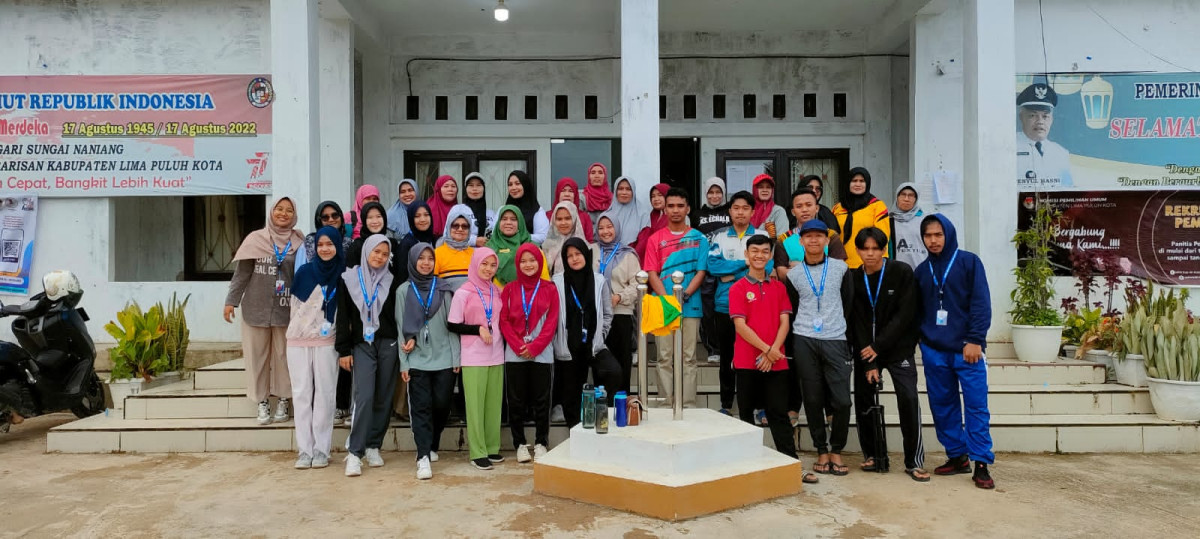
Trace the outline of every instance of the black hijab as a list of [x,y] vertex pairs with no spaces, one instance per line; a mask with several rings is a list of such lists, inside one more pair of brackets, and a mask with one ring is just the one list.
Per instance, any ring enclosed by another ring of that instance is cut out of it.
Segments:
[[[853,219],[854,213],[868,206],[874,198],[870,191],[871,187],[871,176],[868,170],[862,167],[855,167],[849,171],[846,194],[841,203],[847,214],[844,226],[842,228],[842,236],[843,242],[852,243],[854,239],[848,236],[853,233]],[[849,190],[849,185],[857,175],[862,175],[866,184],[866,188],[861,195],[852,194]]]
[[[407,219],[409,227],[409,232],[400,241],[396,252],[402,256],[407,256],[415,245],[421,243],[436,244],[439,235],[434,232],[432,221],[432,212],[426,201],[418,197],[414,202],[406,206]],[[429,229],[424,231],[418,230],[415,223],[416,213],[419,208],[425,208],[430,216],[430,224]],[[397,279],[401,282],[409,280],[408,263],[397,263],[395,266]]]
[[[358,238],[354,239],[346,254],[347,267],[354,267],[359,265],[364,243],[369,236],[377,234],[386,236],[387,232],[387,212],[383,205],[377,202],[371,202],[363,205],[359,215],[361,228],[362,231]],[[377,211],[382,217],[383,221],[382,230],[378,231],[372,231],[367,228],[367,216],[373,211]],[[394,243],[390,247],[395,247]]]
[[533,184],[527,173],[520,170],[515,170],[510,173],[509,177],[516,176],[523,186],[523,194],[521,198],[515,198],[509,195],[505,204],[515,206],[519,208],[526,223],[526,228],[531,234],[534,229],[534,218],[540,209],[540,205],[537,200]]
[[[565,242],[560,255],[563,269],[564,293],[566,300],[566,326],[568,330],[568,348],[578,348],[590,357],[592,340],[597,337],[596,326],[595,283],[592,255],[592,251],[584,240],[573,236]],[[568,263],[568,252],[572,247],[580,251],[586,260],[585,266],[579,270],[572,269]],[[587,330],[588,340],[584,342],[582,328]]]
[[[477,172],[472,172],[464,179],[461,199],[461,203],[469,207],[471,210],[475,219],[476,228],[478,236],[484,236],[487,228],[487,219],[486,184],[483,177]],[[484,188],[484,192],[479,199],[472,199],[467,196],[467,186],[473,179],[477,179]],[[475,238],[471,238],[472,244]]]

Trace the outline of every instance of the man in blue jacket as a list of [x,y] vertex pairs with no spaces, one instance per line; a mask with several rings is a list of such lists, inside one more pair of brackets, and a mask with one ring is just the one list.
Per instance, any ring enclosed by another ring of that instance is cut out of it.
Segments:
[[982,261],[974,254],[958,248],[956,231],[950,220],[939,213],[924,217],[921,223],[921,234],[928,253],[927,259],[916,268],[915,273],[922,299],[920,326],[920,346],[930,407],[934,418],[937,437],[946,450],[948,461],[934,470],[937,475],[972,473],[971,461],[975,462],[973,480],[977,487],[987,489],[995,488],[987,467],[994,462],[989,425],[987,366],[984,350],[991,319],[990,294]]

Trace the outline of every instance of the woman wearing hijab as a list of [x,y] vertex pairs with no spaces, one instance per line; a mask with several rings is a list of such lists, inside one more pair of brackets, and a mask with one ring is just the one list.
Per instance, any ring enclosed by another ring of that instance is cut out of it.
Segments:
[[608,172],[606,166],[600,163],[594,163],[588,167],[587,182],[583,195],[586,210],[592,222],[596,222],[601,214],[611,207],[613,199],[613,194],[608,183]]
[[[440,232],[435,230],[432,225],[432,213],[425,201],[417,199],[406,210],[409,232],[401,238],[396,253],[408,253],[415,244],[424,242],[434,245],[440,236]],[[409,279],[407,265],[398,263],[393,265],[396,270],[396,278],[402,282]]]
[[698,221],[695,228],[706,236],[710,236],[714,232],[731,224],[724,180],[718,177],[712,177],[705,181],[703,185],[704,201],[697,213]]
[[632,340],[630,336],[634,334],[634,316],[636,303],[639,298],[636,276],[641,269],[641,265],[633,249],[619,241],[623,224],[609,211],[599,217],[597,224],[597,243],[593,260],[598,261],[598,273],[604,276],[610,290],[613,315],[611,329],[605,343],[620,367],[621,376],[610,392],[614,394],[618,391],[629,391],[632,362]]
[[381,467],[384,463],[379,452],[391,418],[392,398],[397,378],[398,334],[395,316],[395,289],[398,284],[388,268],[391,251],[391,242],[382,234],[373,234],[366,238],[358,266],[345,270],[337,293],[338,299],[335,346],[341,368],[350,370],[353,377],[355,417],[351,429],[345,461],[345,476],[352,477],[361,475],[364,457],[370,467]]
[[832,209],[838,221],[838,229],[847,254],[846,264],[853,270],[863,265],[854,245],[854,239],[860,230],[873,227],[879,228],[890,238],[891,232],[888,208],[884,202],[876,198],[870,193],[871,183],[871,175],[864,167],[854,167],[849,173],[848,195]]
[[[362,219],[359,236],[353,240],[346,253],[347,266],[352,267],[358,264],[365,241],[369,236],[378,234],[387,237],[387,226],[388,217],[382,205],[376,202],[369,202],[362,206],[360,214]],[[393,252],[396,252],[394,242],[392,242]]]
[[[550,418],[551,388],[554,359],[552,344],[559,322],[558,292],[555,285],[544,277],[544,264],[541,251],[530,242],[519,246],[516,256],[517,266],[515,280],[500,293],[502,303],[500,329],[505,341],[505,371],[510,427],[518,463],[524,463],[543,456],[547,453]],[[525,422],[531,419],[535,425],[535,444],[532,453],[526,441]]]
[[671,187],[665,183],[658,183],[651,188],[649,197],[652,209],[649,214],[648,223],[639,231],[636,242],[635,250],[640,260],[644,259],[647,240],[656,232],[667,225],[668,220],[665,211],[666,194]]
[[450,211],[457,204],[458,194],[458,187],[455,179],[449,175],[442,175],[436,179],[433,193],[426,201],[431,209],[434,230],[443,230]]
[[[555,193],[555,205],[562,202],[569,202],[574,204],[581,229],[586,240],[590,243],[593,241],[593,222],[588,213],[584,211],[578,196],[578,187],[574,180],[570,178],[562,178],[556,186]],[[554,217],[550,212],[546,212],[546,216],[550,221],[553,229],[554,221]]]
[[352,240],[357,238],[361,235],[362,215],[363,206],[370,202],[380,203],[380,194],[378,188],[370,184],[366,184],[359,187],[356,193],[354,210],[350,215],[349,223],[352,230]]
[[[518,279],[517,270],[517,252],[521,246],[532,241],[526,228],[520,209],[514,206],[507,205],[501,207],[499,211],[499,219],[491,237],[486,245],[496,253],[498,258],[498,269],[495,281],[502,289],[507,285]],[[544,270],[545,278],[549,279],[548,270]],[[538,249],[539,258],[543,259],[544,267],[544,257]]]
[[486,244],[488,234],[492,231],[497,217],[495,212],[487,208],[486,195],[486,188],[483,176],[477,172],[472,172],[465,178],[461,204],[469,207],[472,212],[477,233],[473,246],[480,247]]
[[482,247],[475,250],[470,265],[467,283],[462,285],[454,294],[448,318],[448,328],[461,337],[462,381],[465,399],[468,444],[470,461],[478,469],[491,471],[493,463],[503,462],[504,457],[500,455],[500,426],[503,403],[504,341],[499,326],[501,306],[500,293],[492,283],[499,261],[491,248]]
[[553,221],[551,231],[542,245],[542,249],[550,266],[551,275],[562,272],[564,267],[560,259],[561,250],[568,239],[574,237],[586,240],[583,233],[576,207],[573,203],[564,201],[558,203],[553,211]]
[[342,210],[336,202],[330,201],[324,201],[317,206],[314,222],[314,232],[307,235],[304,240],[302,250],[296,254],[296,269],[311,260],[317,260],[316,247],[317,233],[322,227],[327,226],[333,227],[339,234],[343,253],[347,252],[352,241],[351,230],[345,224]]
[[755,202],[750,221],[751,226],[765,230],[773,240],[790,230],[787,212],[783,207],[775,204],[775,180],[767,174],[760,174],[752,181],[755,197]]
[[387,227],[392,233],[394,238],[403,238],[409,231],[409,226],[407,214],[407,207],[417,200],[417,183],[412,179],[406,178],[400,181],[398,188],[398,196],[397,200],[387,211],[389,218]]
[[545,240],[550,228],[550,221],[545,214],[544,210],[537,201],[533,183],[525,171],[516,170],[509,174],[506,185],[508,194],[506,204],[518,207],[525,219],[526,229],[530,231],[532,242],[540,245]]
[[338,357],[334,345],[334,327],[337,304],[336,295],[341,275],[345,270],[341,233],[331,225],[317,229],[313,261],[297,270],[291,291],[290,322],[286,333],[288,368],[294,399],[295,436],[299,455],[294,467],[299,469],[328,467],[330,457],[338,367]]
[[906,182],[900,185],[896,192],[895,206],[890,213],[893,236],[890,240],[892,259],[904,262],[914,269],[927,258],[928,252],[924,244],[920,231],[920,224],[925,214],[918,205],[919,197],[914,183]]
[[[828,207],[820,203],[823,193],[823,181],[820,176],[814,175],[809,175],[804,177],[803,184],[815,193],[818,203],[818,213],[816,218],[824,222],[831,231],[835,231],[839,230],[838,222],[836,218]],[[797,223],[794,228],[800,227],[803,223]]]
[[400,330],[401,349],[399,356],[401,378],[408,388],[408,401],[411,408],[411,428],[417,450],[417,479],[431,479],[433,475],[431,464],[436,459],[442,433],[449,417],[455,384],[460,367],[460,338],[448,331],[447,320],[451,305],[452,292],[443,280],[438,279],[434,272],[435,258],[433,245],[419,242],[411,248],[407,257],[409,281],[400,285],[396,293],[396,322]]
[[611,214],[616,222],[623,223],[618,236],[618,241],[623,244],[633,246],[637,243],[638,236],[642,229],[649,225],[649,212],[644,206],[640,205],[635,196],[631,180],[625,177],[620,177],[615,181],[614,190],[615,200],[607,213]]
[[477,236],[472,210],[465,205],[460,204],[455,206],[450,210],[443,233],[435,249],[435,272],[439,278],[445,279],[455,289],[465,281],[468,274],[474,251],[474,240]]
[[[224,307],[224,320],[233,323],[235,307],[242,308],[242,341],[247,377],[247,396],[258,403],[258,423],[264,425],[274,422],[286,422],[289,418],[289,400],[292,394],[286,359],[286,332],[290,319],[289,297],[295,269],[295,257],[305,238],[295,227],[297,221],[294,202],[286,196],[276,200],[270,207],[266,226],[247,235],[232,259],[237,262]],[[271,415],[269,400],[273,396],[279,398],[275,414]]]
[[[570,428],[580,422],[580,405],[579,392],[586,381],[591,368],[595,385],[614,388],[619,384],[620,368],[605,345],[605,341],[610,332],[613,315],[610,289],[604,276],[594,272],[592,264],[592,251],[581,237],[569,238],[562,251],[561,261],[565,271],[551,278],[558,290],[559,309],[561,313],[554,341],[555,371],[562,374],[556,377],[566,423]],[[615,391],[608,396],[610,405]]]

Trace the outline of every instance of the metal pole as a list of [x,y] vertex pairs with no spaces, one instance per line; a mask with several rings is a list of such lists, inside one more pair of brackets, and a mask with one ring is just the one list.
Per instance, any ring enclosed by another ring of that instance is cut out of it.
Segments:
[[[684,392],[683,383],[683,357],[682,353],[683,343],[683,328],[681,319],[681,324],[674,334],[673,349],[673,395],[671,396],[673,404],[673,420],[683,420],[683,401],[682,396]],[[683,286],[684,274],[680,271],[676,271],[671,274],[671,279],[674,283],[673,292],[682,309],[683,299]]]
[[637,326],[635,330],[637,334],[637,377],[638,397],[643,406],[649,407],[648,374],[647,341],[647,335],[640,330],[640,322],[643,318],[642,307],[642,299],[647,295],[649,274],[644,271],[639,271],[635,277],[637,284],[638,295],[637,310]]

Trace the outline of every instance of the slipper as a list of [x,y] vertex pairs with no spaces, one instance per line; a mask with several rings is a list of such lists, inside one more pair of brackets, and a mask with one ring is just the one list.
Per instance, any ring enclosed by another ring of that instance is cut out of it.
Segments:
[[[905,472],[908,475],[915,481],[920,482],[930,482],[930,477],[929,473],[925,470],[920,468],[915,468],[913,469],[906,469]],[[924,474],[924,477],[918,476],[917,473]]]
[[758,423],[763,426],[768,426],[768,419],[767,421],[765,410],[758,410],[755,415],[755,417]]
[[831,463],[827,462],[825,463],[817,463],[812,466],[812,471],[821,474],[828,474],[832,473],[831,468]]
[[848,475],[849,468],[843,464],[839,465],[839,464],[830,463],[832,467],[830,473],[836,476],[844,476]]
[[876,471],[876,463],[874,458],[868,458],[861,464],[860,469],[865,472],[872,472]]
[[819,483],[819,479],[811,472],[807,472],[802,475],[802,483],[807,484],[815,484]]

